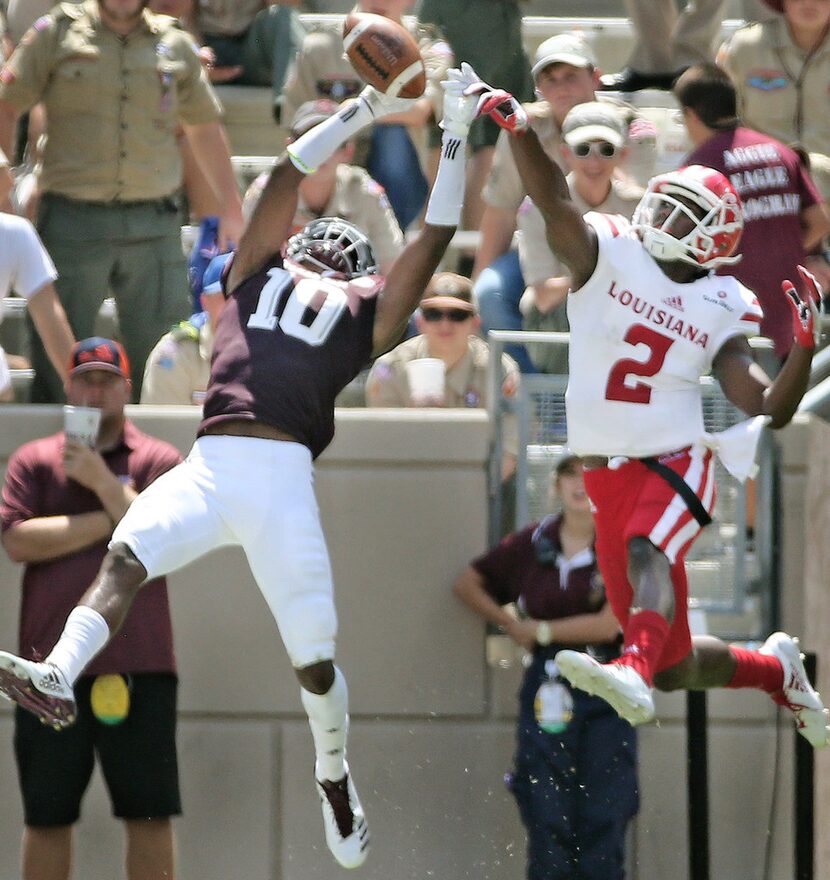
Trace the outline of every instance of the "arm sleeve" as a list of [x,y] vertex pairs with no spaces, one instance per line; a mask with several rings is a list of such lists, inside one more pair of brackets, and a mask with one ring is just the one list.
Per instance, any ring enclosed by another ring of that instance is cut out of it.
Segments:
[[371,180],[361,192],[359,197],[362,203],[359,212],[360,216],[365,219],[365,230],[369,237],[378,263],[382,264],[394,261],[404,248],[404,238],[387,196],[381,185]]
[[42,17],[36,25],[29,29],[0,73],[0,100],[6,101],[18,110],[24,113],[40,100],[48,84],[52,71],[52,64],[57,55],[60,27],[51,15]]
[[12,383],[10,370],[4,349],[0,345],[0,394],[5,393],[10,388]]
[[569,275],[569,271],[553,254],[548,243],[544,219],[540,211],[529,198],[524,200],[519,210],[517,220],[519,232],[519,257],[523,276],[527,285],[539,284],[549,278]]
[[825,201],[811,175],[800,161],[797,167],[797,177],[796,186],[800,195],[801,205],[802,210],[824,202]]
[[10,274],[11,286],[17,294],[28,300],[48,282],[54,281],[58,276],[52,261],[33,226],[23,218],[14,218],[7,227],[13,245],[4,254],[0,254],[0,260],[10,259],[12,265]]
[[524,188],[510,148],[509,135],[506,131],[500,131],[496,144],[491,170],[482,193],[483,201],[493,207],[513,211],[517,211],[525,195]]
[[193,351],[185,351],[183,345],[179,345],[167,335],[158,342],[149,355],[145,368],[140,399],[140,403],[158,405],[191,405],[193,401],[194,379],[188,361],[191,354],[198,358],[198,348],[197,344],[187,347]]
[[396,369],[394,364],[385,356],[378,359],[371,368],[366,383],[366,405],[372,407],[406,407],[408,402],[406,398],[403,377]]
[[434,118],[437,123],[443,115],[443,90],[440,83],[447,78],[447,72],[453,65],[456,59],[453,51],[448,42],[442,38],[426,37],[420,41],[421,54],[424,61],[426,80],[426,85],[424,97],[428,98],[432,106]]
[[529,541],[533,531],[530,527],[507,536],[494,548],[471,562],[471,566],[483,577],[485,589],[495,601],[502,605],[517,601],[519,597],[519,583],[514,573],[520,570],[522,559],[521,548],[523,543]]
[[2,491],[2,504],[0,508],[0,526],[4,532],[9,528],[39,515],[38,487],[33,465],[27,453],[27,448],[23,447],[13,454],[9,461]]
[[197,53],[195,45],[189,35],[176,29],[168,41],[175,46],[177,56],[183,63],[176,81],[179,110],[179,118],[186,124],[196,125],[220,121],[222,114],[222,106],[208,79]]

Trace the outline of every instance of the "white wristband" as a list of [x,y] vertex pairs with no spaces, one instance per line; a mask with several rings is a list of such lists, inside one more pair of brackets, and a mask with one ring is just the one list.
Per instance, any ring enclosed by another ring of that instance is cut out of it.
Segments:
[[441,156],[436,177],[429,200],[424,221],[433,226],[457,226],[460,220],[464,197],[465,184],[466,150],[467,139],[444,130],[442,137]]
[[359,96],[356,100],[344,103],[335,115],[320,123],[288,145],[287,151],[292,162],[299,170],[306,174],[312,173],[335,153],[337,149],[364,127],[374,121],[374,113],[369,103]]

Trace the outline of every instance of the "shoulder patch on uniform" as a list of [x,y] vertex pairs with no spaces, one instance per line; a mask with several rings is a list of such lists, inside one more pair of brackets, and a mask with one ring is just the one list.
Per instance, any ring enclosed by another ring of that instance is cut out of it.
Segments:
[[373,376],[376,381],[388,381],[392,376],[394,371],[390,365],[383,361],[377,361],[373,370]]

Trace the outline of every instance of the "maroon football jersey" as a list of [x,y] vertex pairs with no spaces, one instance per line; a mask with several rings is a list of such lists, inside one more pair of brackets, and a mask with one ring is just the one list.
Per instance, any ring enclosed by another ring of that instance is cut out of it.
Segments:
[[334,435],[334,404],[337,394],[355,377],[371,357],[376,300],[385,279],[378,276],[361,277],[348,281],[322,277],[278,256],[227,295],[227,303],[217,323],[210,374],[199,435],[209,427],[231,419],[253,419],[287,432],[309,448],[315,458],[326,448]]

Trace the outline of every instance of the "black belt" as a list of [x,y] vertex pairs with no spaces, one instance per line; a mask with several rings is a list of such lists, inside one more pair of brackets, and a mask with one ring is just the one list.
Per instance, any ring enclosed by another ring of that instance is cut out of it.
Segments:
[[639,459],[646,467],[664,479],[682,498],[696,521],[704,528],[712,522],[712,518],[706,510],[697,495],[685,480],[675,471],[652,456]]
[[89,206],[99,208],[161,208],[177,210],[174,196],[167,196],[156,199],[123,201],[119,200],[102,201],[73,198],[62,194],[46,192],[42,197],[47,200],[59,201],[82,206]]

